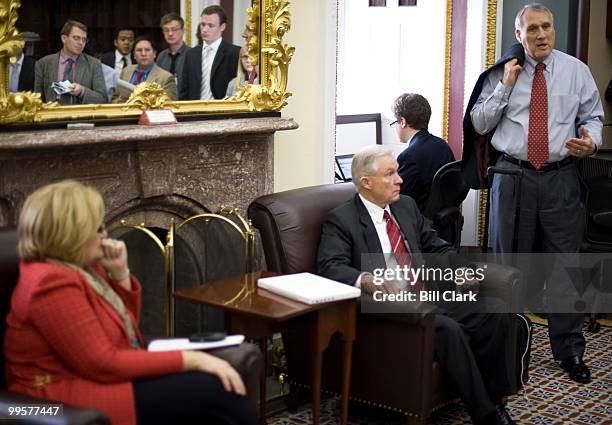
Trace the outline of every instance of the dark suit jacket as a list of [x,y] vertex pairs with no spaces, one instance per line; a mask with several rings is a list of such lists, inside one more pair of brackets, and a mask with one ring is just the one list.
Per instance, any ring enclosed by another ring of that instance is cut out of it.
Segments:
[[462,171],[464,179],[470,188],[477,189],[488,188],[489,185],[487,181],[486,171],[489,166],[494,166],[500,153],[490,144],[495,129],[484,135],[479,135],[474,128],[471,119],[471,112],[481,94],[485,79],[491,71],[501,66],[512,59],[516,58],[519,64],[523,66],[525,60],[524,49],[520,43],[516,43],[508,49],[496,63],[490,68],[486,70],[479,76],[469,100],[463,120],[463,131],[464,135],[462,161]]
[[[104,64],[114,69],[115,65],[115,51],[117,50],[113,50],[113,51],[105,53],[101,56],[100,61]],[[132,64],[135,64],[135,59],[134,61],[133,55],[130,55]]]
[[20,72],[18,84],[18,92],[29,91],[34,91],[34,87],[35,67],[36,59],[31,56],[24,56]]
[[431,134],[425,128],[414,135],[407,148],[399,155],[397,159],[399,166],[399,173],[403,180],[401,187],[401,194],[412,197],[416,202],[421,212],[423,212],[427,202],[429,195],[433,178],[438,169],[444,165],[455,160],[452,150],[444,140]]
[[[85,88],[85,92],[81,99],[77,99],[79,103],[87,104],[108,102],[107,91],[101,64],[99,60],[82,52],[78,57],[76,65],[76,75],[73,82],[79,83]],[[52,83],[57,81],[60,54],[59,52],[44,57],[38,60],[35,67],[35,91],[41,93],[41,101],[48,102],[56,101],[56,94],[51,87]]]
[[[362,272],[371,272],[376,268],[385,268],[385,262],[377,232],[369,214],[358,194],[353,199],[337,207],[330,212],[323,223],[322,234],[319,246],[317,261],[317,273],[331,279],[348,284],[353,285]],[[399,201],[390,205],[391,211],[399,225],[410,250],[414,265],[417,266],[424,263],[421,253],[434,254],[454,253],[449,243],[439,238],[436,233],[427,223],[419,211],[413,199],[402,195]],[[452,267],[451,263],[454,259],[444,255],[439,255],[436,267]],[[366,256],[361,254],[372,254]]]
[[[211,72],[211,90],[215,99],[221,99],[225,97],[228,84],[236,75],[240,51],[240,47],[228,43],[222,40],[213,61]],[[200,100],[200,86],[202,79],[202,66],[201,62],[202,56],[202,46],[201,44],[188,50],[183,68],[183,74],[180,80],[179,100]]]

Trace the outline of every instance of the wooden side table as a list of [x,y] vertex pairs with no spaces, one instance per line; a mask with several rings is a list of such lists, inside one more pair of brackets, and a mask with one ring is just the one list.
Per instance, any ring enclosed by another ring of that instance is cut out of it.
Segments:
[[313,424],[318,424],[320,416],[320,405],[322,361],[323,352],[328,346],[333,334],[339,331],[343,344],[342,387],[341,400],[341,424],[347,424],[352,347],[355,336],[356,314],[357,303],[355,299],[312,305],[300,303],[256,287],[257,278],[277,275],[273,273],[258,272],[236,277],[230,278],[175,292],[176,298],[219,308],[225,312],[226,328],[228,332],[243,334],[249,339],[257,339],[261,341],[265,361],[260,384],[260,417],[262,425],[266,423],[266,386],[265,373],[267,362],[265,354],[267,337],[278,332],[282,332],[295,327],[304,327],[308,330],[313,356],[312,360],[313,372],[312,380]]

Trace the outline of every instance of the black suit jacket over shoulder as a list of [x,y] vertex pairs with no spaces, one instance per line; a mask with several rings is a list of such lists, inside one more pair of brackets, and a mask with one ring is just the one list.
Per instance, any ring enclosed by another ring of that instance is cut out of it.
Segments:
[[525,59],[524,48],[520,43],[516,43],[506,51],[498,61],[490,68],[486,70],[479,76],[469,100],[463,120],[463,131],[464,135],[462,161],[462,170],[464,178],[469,187],[473,189],[489,188],[486,174],[488,166],[494,165],[500,153],[491,146],[491,140],[495,131],[495,128],[485,135],[481,135],[476,132],[471,121],[471,112],[481,94],[484,82],[490,72],[500,67],[504,66],[506,62],[516,58],[519,64],[523,66]]
[[[222,40],[215,55],[211,70],[211,91],[215,99],[221,99],[225,97],[228,85],[231,80],[236,77],[237,70],[240,53],[240,47],[226,42]],[[183,66],[183,73],[180,79],[179,100],[200,100],[200,87],[202,79],[202,46],[201,44],[188,50],[185,57],[185,62]]]
[[[373,272],[374,268],[385,268],[385,260],[377,233],[368,211],[357,194],[353,199],[337,207],[330,212],[323,224],[321,240],[319,246],[317,261],[317,270],[319,274],[325,277],[348,284],[352,286],[362,272]],[[408,245],[415,265],[422,264],[423,260],[421,253],[434,254],[445,254],[454,252],[447,242],[439,238],[434,230],[427,223],[419,211],[415,201],[409,197],[401,196],[400,200],[390,206],[391,211],[399,225]],[[451,266],[448,258],[440,258],[439,266]]]

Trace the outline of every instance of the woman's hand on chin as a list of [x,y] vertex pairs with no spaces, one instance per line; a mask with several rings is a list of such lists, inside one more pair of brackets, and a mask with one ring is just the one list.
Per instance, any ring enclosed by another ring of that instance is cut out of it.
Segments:
[[102,248],[104,255],[101,261],[102,264],[111,279],[116,281],[127,289],[129,290],[131,286],[130,281],[130,275],[127,258],[127,249],[125,244],[123,241],[107,238],[102,241]]

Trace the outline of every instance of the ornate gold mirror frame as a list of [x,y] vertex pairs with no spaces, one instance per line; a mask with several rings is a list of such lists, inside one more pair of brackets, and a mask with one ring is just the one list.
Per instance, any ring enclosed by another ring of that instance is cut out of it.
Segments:
[[[497,12],[498,4],[497,0],[487,0],[486,39],[485,52],[485,68],[489,68],[495,63],[496,57],[497,18]],[[484,240],[485,228],[488,224],[486,221],[486,210],[488,199],[488,189],[480,189],[479,194],[478,219],[477,244],[482,248]]]
[[220,100],[192,101],[173,101],[168,98],[159,85],[152,83],[139,85],[126,104],[102,104],[61,106],[56,102],[42,103],[39,93],[27,92],[9,93],[8,75],[9,63],[15,63],[17,50],[24,47],[23,37],[16,28],[18,10],[22,3],[18,0],[0,0],[0,125],[19,125],[37,123],[65,122],[75,120],[104,120],[138,118],[143,110],[164,108],[172,110],[176,116],[203,114],[227,114],[268,111],[278,111],[286,105],[291,93],[287,91],[288,67],[294,52],[294,47],[283,43],[283,37],[290,29],[291,24],[289,2],[285,0],[253,0],[253,6],[247,9],[248,23],[254,34],[249,41],[249,55],[253,64],[259,64],[260,84],[251,84],[239,90],[236,96]]

